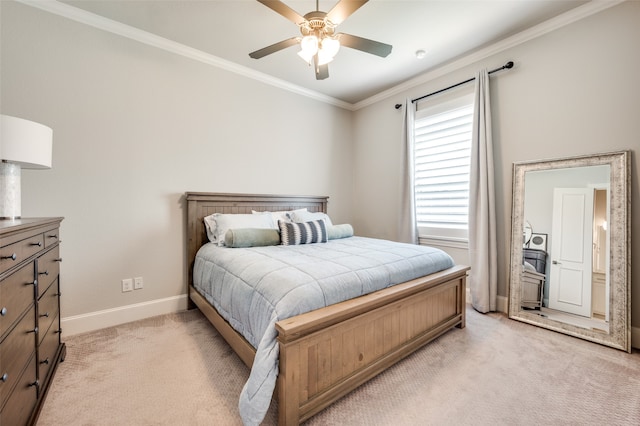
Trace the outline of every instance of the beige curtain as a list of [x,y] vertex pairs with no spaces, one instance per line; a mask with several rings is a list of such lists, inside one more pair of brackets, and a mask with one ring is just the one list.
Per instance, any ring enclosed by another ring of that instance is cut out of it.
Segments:
[[497,248],[493,159],[489,81],[488,71],[484,69],[476,74],[476,81],[471,160],[470,176],[469,213],[469,244],[470,266],[469,282],[472,306],[478,311],[484,313],[497,310]]
[[399,241],[409,243],[418,244],[418,234],[416,220],[415,195],[414,186],[415,175],[414,172],[415,165],[414,160],[414,128],[415,106],[410,99],[406,99],[404,106],[404,113],[402,133],[403,159],[401,173],[402,178],[400,191],[401,195],[401,202],[400,204],[398,237]]

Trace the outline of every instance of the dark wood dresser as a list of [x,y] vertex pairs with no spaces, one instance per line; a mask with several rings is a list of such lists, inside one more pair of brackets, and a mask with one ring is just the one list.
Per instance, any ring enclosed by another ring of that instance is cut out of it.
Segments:
[[0,220],[0,425],[22,426],[35,423],[58,363],[64,360],[66,348],[61,341],[60,312],[60,277],[59,229],[62,218],[27,218],[12,220]]

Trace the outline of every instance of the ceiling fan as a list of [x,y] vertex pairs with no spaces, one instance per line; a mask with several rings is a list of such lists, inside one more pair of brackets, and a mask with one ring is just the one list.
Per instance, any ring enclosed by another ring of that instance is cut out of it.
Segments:
[[369,0],[341,0],[327,13],[320,11],[316,0],[316,10],[302,16],[281,1],[277,0],[256,0],[297,25],[302,35],[290,38],[250,53],[251,58],[258,59],[294,45],[300,44],[301,49],[298,55],[310,65],[313,64],[317,81],[328,78],[328,63],[332,61],[341,46],[355,49],[382,57],[388,56],[391,52],[392,46],[387,44],[344,33],[336,33],[335,28]]

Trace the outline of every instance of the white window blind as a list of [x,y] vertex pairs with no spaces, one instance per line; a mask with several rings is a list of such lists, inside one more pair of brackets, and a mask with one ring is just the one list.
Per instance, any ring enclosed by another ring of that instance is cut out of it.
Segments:
[[[416,216],[418,228],[428,228],[433,235],[433,229],[445,230],[439,235],[446,236],[466,236],[468,220],[469,181],[473,112],[473,104],[468,102],[463,106],[459,106],[435,113],[420,112],[416,115],[415,126],[415,178]],[[466,230],[462,234],[457,230]]]

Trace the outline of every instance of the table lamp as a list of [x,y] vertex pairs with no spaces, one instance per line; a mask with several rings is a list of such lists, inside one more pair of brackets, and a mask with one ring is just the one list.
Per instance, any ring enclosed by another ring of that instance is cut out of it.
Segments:
[[52,162],[52,129],[44,125],[20,118],[0,114],[0,219],[16,219],[21,217],[21,168],[34,169],[44,169],[51,168]]

